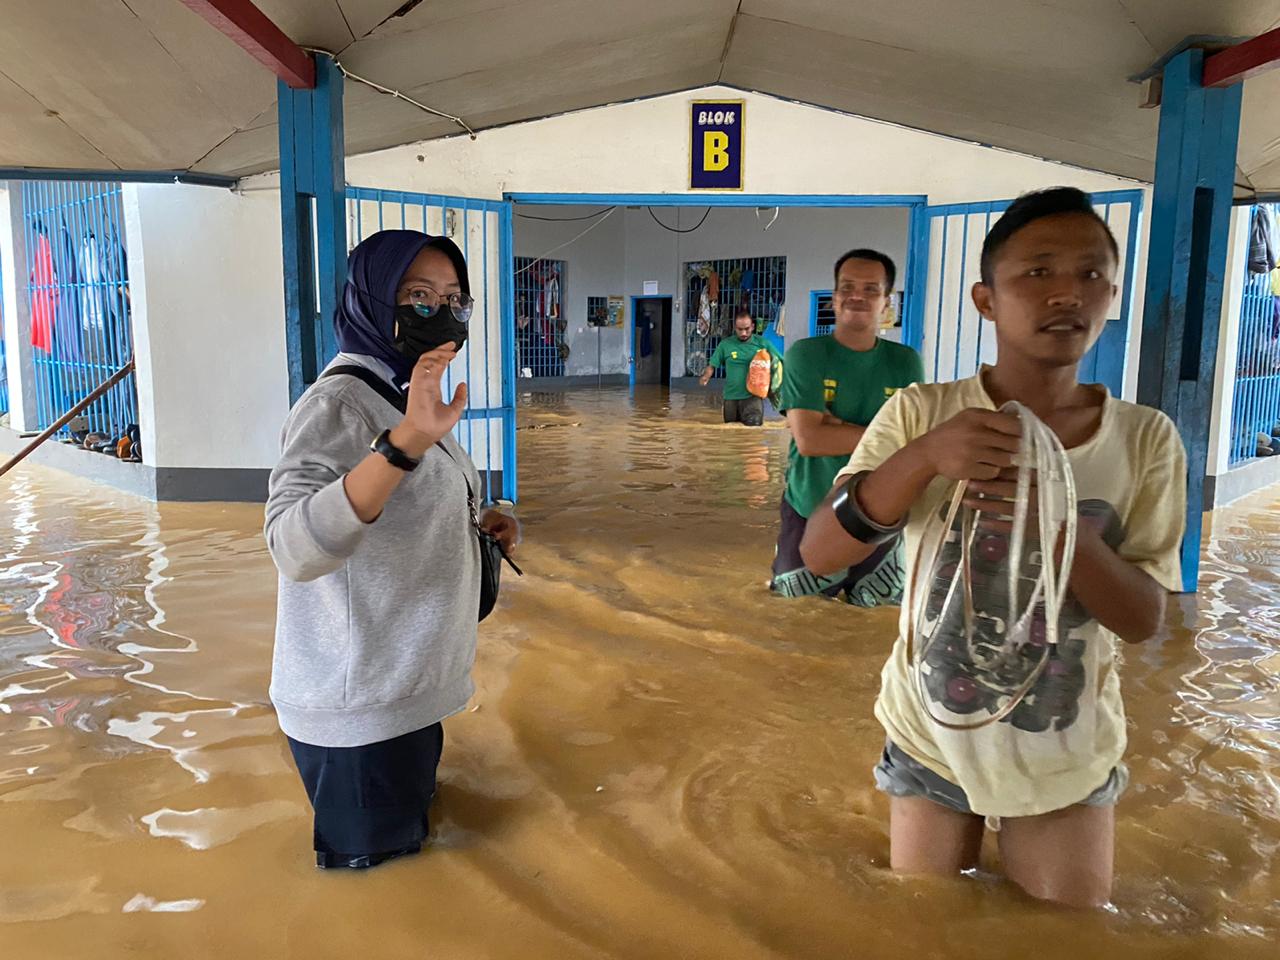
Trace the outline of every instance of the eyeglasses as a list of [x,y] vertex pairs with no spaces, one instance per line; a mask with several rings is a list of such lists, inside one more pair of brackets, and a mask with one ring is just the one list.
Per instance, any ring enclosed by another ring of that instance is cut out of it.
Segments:
[[439,310],[442,303],[447,302],[454,316],[462,323],[468,323],[474,308],[474,300],[470,295],[461,292],[444,295],[428,286],[418,284],[410,288],[406,292],[410,304],[414,306],[417,313],[425,318],[433,317]]

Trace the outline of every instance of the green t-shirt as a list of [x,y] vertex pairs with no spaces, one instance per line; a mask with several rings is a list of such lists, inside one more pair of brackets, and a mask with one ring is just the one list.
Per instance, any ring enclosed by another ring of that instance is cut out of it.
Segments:
[[723,395],[723,400],[743,400],[752,396],[747,389],[747,379],[750,363],[758,351],[762,349],[767,350],[775,362],[782,359],[775,347],[760,335],[753,335],[746,343],[733,336],[722,340],[708,361],[708,365],[714,368],[725,366],[726,374]]
[[[860,352],[841,346],[832,334],[801,340],[786,351],[780,395],[780,410],[798,409],[828,412],[845,422],[865,426],[870,423],[887,399],[901,388],[924,379],[923,363],[915,349],[880,338],[870,351]],[[837,474],[849,461],[849,455],[814,457],[800,455],[793,438],[790,447],[785,498],[800,515],[807,518],[830,491]]]

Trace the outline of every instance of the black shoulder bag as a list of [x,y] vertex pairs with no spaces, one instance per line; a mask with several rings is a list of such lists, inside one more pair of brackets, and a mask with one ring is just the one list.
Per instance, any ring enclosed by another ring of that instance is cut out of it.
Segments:
[[[467,486],[469,519],[478,539],[481,562],[481,585],[478,615],[478,620],[483,621],[495,607],[500,587],[501,564],[505,561],[519,577],[524,574],[506,552],[499,539],[480,528],[478,504],[467,472],[442,442],[437,442],[437,446],[461,469]],[[321,377],[351,376],[362,381],[402,414],[407,410],[407,397],[367,368],[355,365],[340,365],[324,372]]]

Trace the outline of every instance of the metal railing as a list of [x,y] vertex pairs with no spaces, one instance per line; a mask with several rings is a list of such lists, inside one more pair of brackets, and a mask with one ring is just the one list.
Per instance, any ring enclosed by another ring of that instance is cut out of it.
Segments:
[[[1234,466],[1258,456],[1260,436],[1271,438],[1280,419],[1280,299],[1273,274],[1247,272],[1242,299],[1236,370],[1236,381],[1231,423],[1230,465]],[[1271,206],[1273,216],[1280,215],[1280,205]],[[1280,440],[1276,440],[1269,446],[1280,446]]]
[[[970,298],[970,289],[980,277],[981,250],[988,231],[1013,201],[1000,200],[931,206],[926,209],[929,218],[927,283],[924,300],[915,307],[923,312],[923,355],[927,379],[938,383],[973,376],[983,364],[995,363],[996,339]],[[1121,395],[1125,371],[1143,197],[1140,190],[1094,193],[1094,208],[1116,238],[1119,254],[1117,283],[1121,290],[1099,340],[1082,361],[1079,372],[1080,380],[1104,383],[1115,396]]]
[[[458,382],[468,383],[468,405],[454,435],[481,471],[485,501],[517,499],[515,397],[516,357],[511,306],[514,301],[511,276],[512,222],[511,205],[506,202],[357,187],[347,187],[348,248],[382,229],[414,229],[436,236],[448,236],[459,246],[466,260],[475,305],[469,324],[468,342],[448,370],[442,387],[450,397]],[[331,318],[320,318],[320,323],[331,323]]]
[[567,330],[566,291],[567,261],[519,256],[514,258],[514,277],[516,332],[519,372],[522,377],[545,378],[563,376],[569,353],[565,335]]
[[[26,181],[22,184],[25,260],[34,374],[34,398],[37,427],[45,430],[132,357],[133,345],[121,184],[117,182],[81,181]],[[136,379],[130,375],[87,409],[88,430],[114,439],[138,422]]]

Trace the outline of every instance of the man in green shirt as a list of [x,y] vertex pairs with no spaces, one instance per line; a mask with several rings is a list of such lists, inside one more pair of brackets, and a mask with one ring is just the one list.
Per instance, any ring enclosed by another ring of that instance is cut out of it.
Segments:
[[837,473],[847,464],[864,431],[886,400],[897,390],[924,379],[923,363],[914,349],[879,337],[879,326],[889,308],[897,270],[891,258],[877,251],[857,248],[836,261],[833,300],[836,322],[833,334],[802,340],[787,349],[780,402],[792,435],[785,492],[781,506],[782,523],[773,569],[772,590],[791,597],[822,593],[833,597],[844,591],[848,602],[862,606],[900,603],[904,578],[901,545],[897,538],[886,543],[859,566],[829,577],[820,577],[805,569],[798,549],[807,519],[830,491]]
[[751,361],[759,350],[767,350],[771,358],[771,367],[782,360],[775,347],[755,332],[755,322],[746,306],[738,310],[734,322],[734,337],[721,341],[712,355],[700,378],[701,385],[705,387],[711,379],[715,368],[726,367],[723,397],[725,423],[741,423],[748,426],[762,426],[764,414],[763,399],[752,395],[747,388],[747,377]]

